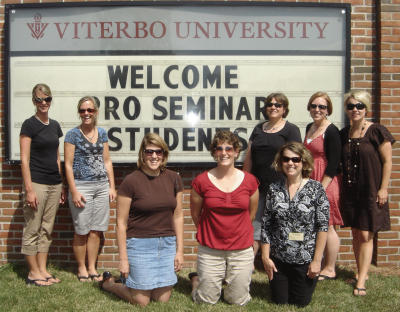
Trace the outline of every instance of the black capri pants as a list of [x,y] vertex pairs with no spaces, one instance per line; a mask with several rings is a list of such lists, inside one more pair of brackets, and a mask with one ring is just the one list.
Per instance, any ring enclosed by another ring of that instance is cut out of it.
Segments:
[[301,307],[308,305],[311,301],[311,298],[319,278],[312,279],[308,278],[307,274],[309,263],[305,264],[291,264],[285,263],[273,257],[271,257],[278,271],[273,273],[273,279],[269,281],[271,291],[272,301],[277,304],[292,304]]

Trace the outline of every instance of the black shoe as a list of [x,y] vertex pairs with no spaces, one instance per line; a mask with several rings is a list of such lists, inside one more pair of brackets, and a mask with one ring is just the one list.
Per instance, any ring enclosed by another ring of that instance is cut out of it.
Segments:
[[110,271],[106,271],[104,272],[103,273],[103,280],[99,282],[99,288],[102,289],[103,289],[103,286],[104,282],[113,277]]

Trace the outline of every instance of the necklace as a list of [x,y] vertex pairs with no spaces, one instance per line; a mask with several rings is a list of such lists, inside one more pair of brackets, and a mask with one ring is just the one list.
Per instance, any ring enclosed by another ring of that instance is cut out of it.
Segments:
[[37,115],[36,113],[35,115],[34,115],[36,119],[42,123],[42,124],[47,126],[48,124],[49,126],[49,118],[47,122],[48,123],[45,123],[42,121],[40,119]]
[[[351,149],[351,139],[353,130],[353,126],[351,126],[349,131],[348,138],[348,165],[347,169],[348,171],[348,181],[349,185],[355,184],[356,180],[356,172],[358,156],[358,152],[360,143],[358,142],[356,143],[354,151],[354,163],[352,167],[351,164],[351,160],[352,156]],[[361,129],[359,139],[363,138],[362,137],[362,134],[366,126],[366,121],[364,121],[364,124]],[[353,181],[351,181],[351,175],[350,168],[353,167]]]
[[269,128],[269,121],[267,125],[264,124],[263,126],[263,130],[264,132],[268,132],[272,133],[272,131],[277,130],[279,127],[280,129],[280,125],[281,123],[280,121],[275,127],[271,128]]
[[82,129],[81,130],[81,126],[79,129],[82,134],[90,141],[92,141],[92,140],[96,133],[96,129],[94,130],[94,134],[90,137],[84,133]]
[[[303,179],[303,175],[300,182],[300,183],[293,197],[292,198],[292,199],[295,198],[301,186]],[[289,197],[289,203],[290,201],[290,188],[288,179],[286,179],[288,189]]]

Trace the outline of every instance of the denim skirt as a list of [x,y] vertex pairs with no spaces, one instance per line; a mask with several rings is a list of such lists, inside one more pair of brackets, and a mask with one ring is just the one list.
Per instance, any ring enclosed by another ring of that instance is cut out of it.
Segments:
[[177,277],[174,271],[174,261],[176,253],[176,236],[169,236],[171,237],[147,238],[127,238],[127,253],[130,270],[129,275],[126,281],[126,285],[130,288],[141,290],[151,290],[157,288],[171,286],[177,283]]

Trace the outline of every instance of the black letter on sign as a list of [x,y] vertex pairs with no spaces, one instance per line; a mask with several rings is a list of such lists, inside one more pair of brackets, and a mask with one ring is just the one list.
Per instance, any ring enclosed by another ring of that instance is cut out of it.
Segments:
[[115,127],[111,128],[110,128],[108,132],[108,136],[109,140],[115,143],[116,143],[116,145],[115,147],[109,146],[109,150],[112,151],[117,151],[121,149],[122,147],[122,141],[118,138],[114,136],[114,132],[121,133],[121,128]]
[[[176,130],[172,128],[164,128],[164,139],[170,151],[172,151],[177,147],[179,142],[179,138],[178,134]],[[171,145],[170,142],[170,134],[172,134],[173,143]]]
[[260,113],[262,113],[263,118],[266,119],[267,119],[267,117],[265,113],[265,102],[266,98],[264,97],[256,97],[255,102],[255,120],[260,120]]
[[125,131],[130,133],[130,151],[135,151],[135,134],[136,132],[140,132],[140,128],[126,128]]
[[118,80],[120,83],[120,85],[122,89],[126,88],[126,84],[128,71],[128,66],[123,66],[123,71],[121,74],[121,68],[120,66],[116,66],[115,71],[115,73],[112,65],[110,65],[109,67],[108,65],[108,70],[111,88],[114,89],[117,87]]
[[154,120],[164,120],[168,115],[167,109],[159,104],[158,102],[160,101],[164,101],[167,102],[167,97],[163,96],[157,96],[153,101],[153,107],[161,112],[162,114],[161,116],[153,115]]
[[178,65],[171,65],[165,70],[164,75],[164,81],[167,86],[172,89],[176,89],[178,88],[178,84],[172,84],[169,77],[172,70],[178,70]]
[[236,120],[240,120],[243,115],[247,117],[247,120],[251,120],[252,119],[251,116],[247,101],[246,97],[241,97],[237,113]]
[[225,69],[225,88],[238,88],[238,84],[231,84],[230,80],[232,79],[236,79],[237,78],[237,74],[231,74],[230,71],[233,70],[237,70],[237,66],[226,66]]
[[183,146],[182,150],[185,151],[195,151],[195,147],[193,146],[188,146],[188,142],[195,141],[195,137],[193,136],[189,136],[189,132],[195,132],[195,128],[183,128]]
[[246,150],[248,145],[247,144],[247,140],[239,136],[239,133],[246,133],[247,135],[247,129],[245,128],[236,128],[233,132],[239,139],[241,141],[242,145],[242,151],[245,151]]
[[200,97],[196,105],[192,97],[188,97],[187,100],[187,114],[191,113],[192,111],[195,115],[199,115],[200,112],[200,118],[201,120],[205,120],[205,97]]
[[219,120],[224,120],[224,112],[226,113],[228,120],[232,120],[232,97],[228,97],[228,102],[227,104],[224,98],[225,97],[219,97]]
[[215,104],[215,96],[211,96],[210,99],[210,120],[215,120],[216,107]]
[[208,66],[204,65],[203,68],[203,88],[207,89],[206,88],[208,87],[207,82],[207,80],[210,84],[210,87],[212,87],[216,80],[216,88],[219,89],[221,88],[221,67],[220,65],[216,66],[212,74],[211,74],[210,70]]
[[207,151],[209,151],[209,147],[211,143],[212,135],[212,130],[211,128],[207,128],[207,136],[205,133],[203,129],[202,128],[198,128],[198,151],[203,151],[203,146],[205,146]]
[[150,89],[159,89],[160,87],[160,85],[158,84],[153,84],[152,81],[152,67],[153,66],[149,65],[147,67],[147,88]]
[[[145,135],[151,132],[151,128],[144,128],[145,132],[144,133]],[[159,128],[153,128],[153,133],[159,134]]]
[[137,70],[143,70],[143,66],[131,66],[131,86],[132,90],[134,88],[142,89],[144,88],[144,84],[136,84],[136,79],[141,79],[143,78],[143,74],[139,74],[138,75]]
[[[119,106],[119,102],[117,98],[113,97],[105,97],[105,120],[110,120],[110,113],[112,114],[114,119],[116,120],[120,120],[120,119],[116,111],[117,110]],[[109,106],[111,101],[114,105],[113,106]]]
[[[197,68],[193,65],[189,65],[185,67],[182,73],[182,81],[185,87],[189,89],[192,89],[196,87],[199,82],[199,73]],[[193,80],[192,84],[189,84],[188,79],[188,73],[190,69],[193,73]]]
[[[141,109],[140,104],[137,98],[133,96],[131,96],[127,98],[126,99],[124,102],[123,109],[125,117],[129,120],[135,120],[140,114]],[[132,115],[130,115],[130,102],[133,101],[134,103],[134,114]]]
[[176,110],[180,110],[182,109],[182,105],[175,105],[175,102],[178,101],[182,101],[182,97],[170,97],[170,120],[183,120],[183,116],[181,115],[176,115],[175,112]]

